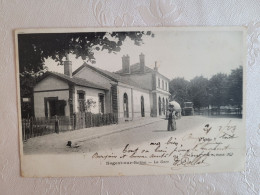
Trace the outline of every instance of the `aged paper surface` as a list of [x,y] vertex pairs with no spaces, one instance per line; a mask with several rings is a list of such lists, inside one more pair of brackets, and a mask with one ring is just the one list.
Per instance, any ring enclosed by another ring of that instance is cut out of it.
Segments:
[[[17,30],[16,36],[18,101],[19,105],[21,170],[24,177],[89,176],[143,175],[243,171],[245,162],[245,100],[245,59],[246,50],[245,39],[245,29],[241,27],[203,27],[185,28],[79,29]],[[60,54],[64,54],[60,61],[53,59]],[[38,63],[36,55],[45,59]],[[89,53],[79,61],[84,51]],[[89,58],[93,53],[96,63]],[[77,54],[81,54],[78,59],[74,58]],[[126,39],[118,41],[125,35]],[[136,47],[133,41],[138,42]]]

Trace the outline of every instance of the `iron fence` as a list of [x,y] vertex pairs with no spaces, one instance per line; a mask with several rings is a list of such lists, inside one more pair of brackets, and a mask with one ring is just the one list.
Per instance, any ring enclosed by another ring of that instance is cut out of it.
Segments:
[[34,118],[22,119],[22,137],[24,141],[30,138],[44,135],[53,133],[57,133],[66,131],[70,131],[79,129],[109,125],[118,123],[118,119],[117,114],[110,113],[102,114],[97,114],[81,112],[82,113],[76,113],[71,117],[65,117],[47,118],[43,117],[39,118]]
[[23,140],[26,140],[32,137],[35,137],[44,135],[57,132],[58,131],[65,131],[72,130],[73,128],[73,126],[72,121],[70,117],[58,117],[57,119],[53,118],[44,118],[46,117],[34,118],[33,117],[26,119],[22,119],[22,130]]
[[88,112],[81,112],[83,113],[78,113],[74,114],[74,129],[79,129],[93,127],[97,127],[107,125],[114,124],[118,123],[118,119],[117,114],[110,113],[102,114],[95,114]]

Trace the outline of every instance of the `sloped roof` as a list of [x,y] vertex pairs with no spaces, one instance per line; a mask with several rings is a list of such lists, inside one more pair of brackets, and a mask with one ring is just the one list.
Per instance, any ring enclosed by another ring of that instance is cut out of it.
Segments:
[[[130,74],[143,74],[140,70],[140,63],[136,63],[132,65],[130,65]],[[153,69],[146,66],[144,66],[144,73],[151,73],[156,72],[156,74],[158,74],[165,78],[165,79],[169,80],[171,80],[157,71],[153,70]],[[124,75],[126,74],[124,74],[122,69],[119,69],[121,70],[114,72],[117,74]]]
[[93,70],[110,79],[113,81],[117,82],[121,82],[121,83],[133,86],[140,88],[148,90],[145,88],[144,88],[139,84],[134,81],[130,78],[125,76],[122,76],[118,74],[110,72],[106,70],[101,69],[96,67],[94,67],[86,63],[83,64],[83,65],[78,68],[78,69],[73,72],[73,76],[74,75],[84,68],[85,67],[89,68]]
[[[141,73],[140,68],[140,63],[137,63],[132,65],[131,64],[130,69],[131,73],[135,74],[137,73]],[[154,72],[154,70],[146,66],[144,66],[144,73],[149,73]],[[121,70],[115,72],[115,73],[120,74],[124,73],[123,72],[122,68]]]
[[103,86],[98,85],[94,83],[88,81],[84,79],[77,77],[70,77],[64,74],[59,73],[50,71],[49,71],[47,72],[46,72],[42,79],[40,80],[42,80],[48,76],[52,76],[62,80],[66,82],[80,86],[88,87],[98,89],[109,90]]

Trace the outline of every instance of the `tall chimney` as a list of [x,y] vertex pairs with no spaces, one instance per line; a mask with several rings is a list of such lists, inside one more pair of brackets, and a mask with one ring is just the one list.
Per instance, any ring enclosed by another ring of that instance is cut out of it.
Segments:
[[144,73],[145,67],[145,56],[142,52],[139,56],[140,60],[140,72],[143,73]]
[[127,54],[126,56],[124,55],[123,54],[122,61],[122,70],[124,74],[130,74],[130,58]]
[[157,73],[158,71],[157,60],[156,62],[155,60],[155,65],[154,69]]
[[70,77],[72,77],[72,63],[73,62],[69,61],[69,57],[67,53],[66,56],[66,61],[64,61],[64,74]]

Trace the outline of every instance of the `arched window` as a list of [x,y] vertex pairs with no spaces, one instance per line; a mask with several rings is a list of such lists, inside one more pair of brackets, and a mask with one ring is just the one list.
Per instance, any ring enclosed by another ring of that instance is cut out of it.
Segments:
[[144,101],[144,97],[142,95],[141,98],[141,116],[144,117],[145,115]]
[[159,111],[159,115],[160,117],[162,113],[162,109],[161,104],[162,106],[161,102],[161,98],[159,96],[158,105]]
[[158,78],[158,88],[160,88],[160,78]]
[[124,98],[123,103],[124,117],[127,118],[129,117],[128,102],[128,97],[126,93],[124,93],[123,100]]

